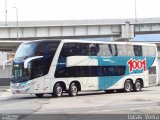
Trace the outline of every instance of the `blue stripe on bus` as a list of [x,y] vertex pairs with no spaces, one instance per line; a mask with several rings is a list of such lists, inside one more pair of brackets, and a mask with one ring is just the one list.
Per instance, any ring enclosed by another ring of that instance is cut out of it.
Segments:
[[[100,90],[104,90],[110,87],[120,80],[122,78],[130,74],[141,73],[143,72],[143,69],[139,70],[134,70],[134,71],[130,73],[129,71],[129,67],[127,63],[131,58],[132,57],[120,57],[117,56],[113,57],[90,57],[90,58],[99,60],[98,61],[98,66],[114,66],[118,65],[119,66],[124,66],[122,65],[126,66],[126,70],[124,75],[120,76],[110,76],[104,77],[106,76],[100,77],[99,78],[99,88]],[[151,67],[155,60],[155,57],[133,57],[134,60],[142,60],[146,59],[146,70],[147,70]]]

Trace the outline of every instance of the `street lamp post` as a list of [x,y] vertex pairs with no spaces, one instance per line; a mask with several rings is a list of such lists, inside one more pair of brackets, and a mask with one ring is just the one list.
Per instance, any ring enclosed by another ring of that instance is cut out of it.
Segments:
[[135,22],[137,22],[137,1],[135,0]]
[[19,40],[18,31],[19,31],[18,24],[18,11],[17,7],[12,7],[16,9],[16,23],[17,35],[17,40]]
[[5,26],[7,26],[7,21],[8,23],[7,18],[7,0],[5,0]]

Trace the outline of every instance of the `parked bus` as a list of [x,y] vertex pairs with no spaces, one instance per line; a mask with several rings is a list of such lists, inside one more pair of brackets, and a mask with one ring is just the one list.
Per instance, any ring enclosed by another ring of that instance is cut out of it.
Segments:
[[15,57],[13,61],[13,65],[12,76],[10,86],[13,94],[34,94],[38,97],[43,97],[44,94],[50,94],[57,97],[61,97],[64,92],[68,92],[70,96],[76,96],[79,91],[98,90],[118,90],[122,89],[126,92],[137,91],[141,91],[142,88],[158,84],[158,57],[156,45],[152,44],[143,43],[123,42],[107,42],[101,41],[79,40],[36,40],[38,41],[26,42],[21,44],[16,52]]

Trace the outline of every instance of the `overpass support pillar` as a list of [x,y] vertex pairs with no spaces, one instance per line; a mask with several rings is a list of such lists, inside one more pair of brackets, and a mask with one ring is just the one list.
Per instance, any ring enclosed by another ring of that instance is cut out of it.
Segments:
[[134,25],[131,25],[130,22],[126,21],[125,24],[121,25],[121,39],[130,40],[128,39],[133,39],[134,37]]

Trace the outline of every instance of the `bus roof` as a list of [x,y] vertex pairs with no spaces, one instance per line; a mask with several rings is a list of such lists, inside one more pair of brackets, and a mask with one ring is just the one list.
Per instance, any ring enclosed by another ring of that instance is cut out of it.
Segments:
[[114,42],[110,41],[109,42],[107,41],[93,40],[84,40],[80,39],[82,40],[78,39],[63,39],[62,42],[65,43],[73,43],[71,42],[78,43],[100,43],[113,44],[120,44],[124,45],[122,44],[136,45],[144,45],[149,46],[147,45],[151,46],[155,46],[156,48],[156,44],[151,43],[137,42],[119,42],[115,41],[117,42],[112,41]]
[[54,41],[59,42],[57,41],[61,42],[63,40],[59,40],[49,39],[42,39],[38,40],[35,40],[22,42],[25,43],[33,43],[31,42],[37,43],[35,42],[39,43],[52,42]]
[[39,40],[27,41],[23,43],[29,43],[36,42],[40,43],[47,42],[53,42],[54,41],[59,42],[57,41],[64,43],[74,43],[72,42],[77,43],[99,43],[104,44],[102,43],[109,44],[118,44],[125,45],[123,44],[132,45],[141,45],[152,46],[156,47],[156,44],[151,43],[147,43],[146,41],[146,43],[142,42],[119,42],[115,41],[111,42],[113,41],[109,41],[95,40],[90,39],[92,40],[90,40],[86,39],[88,40],[84,39],[41,39]]

